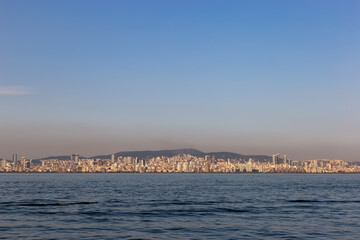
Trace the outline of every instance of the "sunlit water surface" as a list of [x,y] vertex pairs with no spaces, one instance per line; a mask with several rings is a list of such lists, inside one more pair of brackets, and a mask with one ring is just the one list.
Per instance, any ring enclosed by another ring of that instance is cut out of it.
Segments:
[[314,237],[320,239],[360,239],[360,175],[301,175],[271,174],[267,175],[257,174],[29,174],[0,174],[0,239],[181,239],[301,239]]

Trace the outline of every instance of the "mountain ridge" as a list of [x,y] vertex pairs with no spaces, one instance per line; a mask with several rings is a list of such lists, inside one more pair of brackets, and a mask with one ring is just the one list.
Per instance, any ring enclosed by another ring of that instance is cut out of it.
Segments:
[[[211,157],[215,157],[215,159],[223,159],[227,160],[228,158],[233,159],[243,159],[252,158],[259,161],[270,160],[272,156],[265,155],[261,155],[251,154],[247,155],[231,152],[208,152],[208,153],[200,151],[196,149],[190,148],[182,148],[184,149],[162,150],[156,150],[134,151],[121,151],[114,154],[116,158],[120,156],[127,157],[137,157],[143,159],[163,156],[166,157],[171,157],[179,155],[189,154],[198,157],[205,157],[207,154]],[[34,161],[46,160],[50,159],[69,160],[71,157],[71,155],[63,155],[61,156],[52,156],[36,159]],[[103,155],[97,155],[89,157],[84,157],[80,156],[80,158],[103,159],[110,159],[112,154],[105,154]]]

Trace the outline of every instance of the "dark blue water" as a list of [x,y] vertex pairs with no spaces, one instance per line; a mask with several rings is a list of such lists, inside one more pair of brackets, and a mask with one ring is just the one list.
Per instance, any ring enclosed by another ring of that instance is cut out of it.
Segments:
[[30,174],[0,174],[0,239],[187,239],[302,239],[307,238],[330,239],[360,239],[360,175],[301,175],[221,174]]

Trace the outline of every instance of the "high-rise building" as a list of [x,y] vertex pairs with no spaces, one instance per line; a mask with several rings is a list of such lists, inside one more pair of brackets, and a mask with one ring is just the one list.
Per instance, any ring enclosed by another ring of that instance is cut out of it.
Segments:
[[276,156],[274,153],[272,156],[272,164],[275,165],[276,163]]
[[283,157],[283,163],[286,164],[287,164],[287,156],[285,154]]
[[1,167],[4,168],[6,167],[6,163],[7,163],[6,159],[2,159],[1,163]]
[[79,156],[77,152],[74,157],[75,162],[78,163],[79,161]]
[[114,163],[115,161],[115,154],[112,154],[111,157],[111,162]]
[[22,157],[21,161],[21,165],[24,170],[27,166],[27,161],[26,157]]
[[246,164],[246,172],[252,172],[252,160],[250,157],[249,160]]
[[205,162],[204,171],[205,172],[210,172],[210,163],[209,162]]
[[188,170],[188,166],[189,168],[188,162],[183,162],[182,167],[182,171],[187,172]]
[[278,164],[279,162],[279,154],[273,154],[272,158],[273,164],[274,165]]
[[181,162],[177,162],[176,170],[179,172],[183,171],[182,170],[182,163]]
[[14,164],[17,162],[17,154],[13,154],[12,160]]

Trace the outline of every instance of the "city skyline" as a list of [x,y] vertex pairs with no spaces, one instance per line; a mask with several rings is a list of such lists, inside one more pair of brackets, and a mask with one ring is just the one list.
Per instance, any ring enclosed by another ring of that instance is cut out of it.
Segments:
[[46,159],[34,160],[23,157],[18,161],[16,153],[13,157],[11,161],[5,159],[1,160],[0,171],[10,173],[16,172],[51,173],[329,173],[360,173],[360,163],[350,163],[342,160],[326,159],[319,159],[303,161],[288,159],[285,154],[281,160],[279,153],[268,156],[237,156],[229,154],[219,153],[203,153],[193,149],[179,149],[181,150],[166,151],[150,153],[146,156],[131,156],[131,153],[120,153],[89,158],[83,157],[76,153],[70,156],[52,157]]
[[[200,157],[201,156],[212,156],[221,159],[249,159],[262,160],[266,159],[273,164],[285,163],[288,161],[296,161],[303,162],[308,161],[325,159],[332,160],[338,160],[345,161],[340,158],[315,157],[304,160],[303,159],[289,158],[286,152],[281,154],[279,152],[274,154],[246,154],[237,152],[223,151],[214,151],[204,152],[197,149],[191,148],[181,148],[179,149],[170,149],[134,151],[124,151],[91,155],[82,154],[77,152],[68,154],[58,155],[54,154],[50,155],[34,157],[24,154],[13,153],[10,157],[1,157],[0,155],[0,160],[4,160],[12,162],[17,162],[23,158],[39,161],[39,160],[56,159],[61,160],[68,159],[72,161],[76,159],[112,159],[116,156],[125,156],[134,157],[143,156],[139,158],[150,158],[189,155]],[[360,162],[360,161],[346,161],[349,162]]]
[[304,160],[320,158],[359,161],[358,148],[360,141],[360,79],[360,1],[225,1],[74,1],[2,1],[0,5],[0,157],[10,159],[13,153],[31,158],[39,158],[54,155],[65,155],[77,152],[85,156],[91,156],[122,151],[192,148],[207,152],[226,151],[244,154],[262,154],[285,153],[293,159]]

